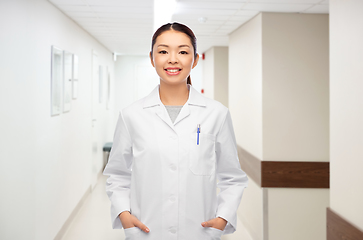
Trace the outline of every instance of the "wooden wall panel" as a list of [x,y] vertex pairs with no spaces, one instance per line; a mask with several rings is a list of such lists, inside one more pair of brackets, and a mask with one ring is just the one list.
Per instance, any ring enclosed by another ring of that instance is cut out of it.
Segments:
[[329,162],[296,162],[274,161],[262,161],[261,170],[261,187],[265,187],[288,188],[329,188]]
[[329,177],[329,162],[314,162],[270,161],[262,161],[251,154],[238,145],[238,154],[241,167],[248,175],[251,178],[261,187],[276,188],[330,188]]
[[327,208],[327,240],[362,240],[363,238],[363,231],[359,229],[355,226],[350,223],[334,212],[329,208]]

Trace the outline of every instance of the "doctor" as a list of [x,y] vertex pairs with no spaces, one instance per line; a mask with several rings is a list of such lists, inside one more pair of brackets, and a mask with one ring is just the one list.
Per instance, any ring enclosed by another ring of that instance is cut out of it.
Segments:
[[[192,31],[184,25],[176,23],[162,25],[153,35],[150,56],[151,62],[160,78],[160,84],[146,97],[137,101],[120,111],[114,137],[114,141],[109,160],[103,174],[109,176],[106,183],[106,191],[111,202],[111,217],[113,229],[124,228],[126,240],[219,240],[223,234],[233,233],[236,229],[236,212],[248,181],[246,174],[241,170],[237,154],[236,142],[229,110],[219,102],[205,97],[191,86],[190,71],[197,65],[199,57],[196,46],[196,39]],[[220,190],[218,196],[216,190],[217,186]]]

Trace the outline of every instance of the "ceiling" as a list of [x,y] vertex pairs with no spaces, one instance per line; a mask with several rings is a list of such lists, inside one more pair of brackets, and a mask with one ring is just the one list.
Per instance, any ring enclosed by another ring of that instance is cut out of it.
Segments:
[[[77,23],[111,51],[121,55],[147,55],[150,50],[151,39],[153,32],[153,0],[48,0]],[[329,13],[329,0],[177,0],[177,8],[171,20],[186,24],[191,28],[197,37],[198,45],[198,52],[202,53],[213,46],[228,46],[228,34],[229,34],[260,12],[280,12],[303,13]],[[201,23],[197,20],[202,17],[206,18],[206,23]]]

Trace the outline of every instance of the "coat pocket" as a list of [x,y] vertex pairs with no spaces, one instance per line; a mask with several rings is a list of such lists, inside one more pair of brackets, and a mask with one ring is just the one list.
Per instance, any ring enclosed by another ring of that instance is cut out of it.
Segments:
[[199,133],[199,141],[197,140],[198,136],[197,132],[190,135],[190,139],[189,164],[189,168],[193,174],[198,175],[204,175],[209,176],[215,172],[216,157],[215,148],[215,135],[209,134]]
[[221,240],[221,236],[223,235],[223,231],[212,227],[208,227],[206,228],[205,228],[211,238],[211,240]]
[[128,228],[124,229],[125,236],[125,240],[138,240],[138,237],[141,231],[141,229],[137,227],[130,227],[132,228]]

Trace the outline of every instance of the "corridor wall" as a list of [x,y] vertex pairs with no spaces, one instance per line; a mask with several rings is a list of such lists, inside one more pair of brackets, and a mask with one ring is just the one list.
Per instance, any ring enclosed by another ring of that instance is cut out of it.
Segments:
[[[330,8],[330,113],[331,125],[330,132],[331,178],[330,205],[332,211],[345,220],[337,221],[337,218],[328,218],[328,229],[334,228],[330,233],[328,239],[335,239],[339,238],[352,239],[363,239],[363,192],[362,188],[363,178],[362,170],[363,168],[363,153],[362,149],[363,141],[363,59],[363,2],[359,0],[342,1],[340,0],[330,0]],[[355,227],[346,227],[350,225]]]
[[[229,105],[235,128],[237,143],[243,153],[239,161],[246,161],[243,156],[250,155],[253,161],[246,164],[251,183],[245,191],[239,212],[241,219],[253,240],[316,240],[325,239],[326,235],[325,209],[329,206],[329,190],[326,186],[313,188],[285,187],[263,187],[263,163],[312,163],[321,162],[326,167],[329,160],[329,19],[327,14],[261,13],[230,34],[229,49]],[[289,175],[281,169],[277,169],[274,176]],[[310,171],[299,170],[302,176]],[[310,181],[307,177],[299,182]],[[317,171],[311,170],[313,176]]]
[[203,61],[203,83],[204,95],[207,97],[214,99],[214,58],[215,60],[214,54],[214,50],[215,49],[211,48],[204,53],[206,57],[205,58],[204,60],[200,59]]
[[[262,16],[258,15],[232,33],[229,38],[229,107],[234,124],[234,128],[237,144],[243,147],[257,158],[262,159],[263,148],[262,141],[262,122],[263,118],[262,111]],[[264,240],[266,222],[264,200],[266,196],[266,192],[249,176],[249,185],[244,192],[238,213],[240,218],[252,239],[257,240]]]
[[[91,111],[92,50],[97,51],[99,64],[108,68],[111,75],[111,85],[113,85],[113,77],[114,65],[111,52],[74,22],[46,0],[12,0],[10,1],[0,1],[0,53],[0,85],[1,125],[0,146],[0,187],[1,191],[0,206],[1,210],[0,221],[0,239],[14,239],[45,240],[54,239],[86,192],[90,191],[92,171],[101,172],[103,159],[98,160],[92,170]],[[51,118],[50,111],[51,48],[52,44],[79,56],[79,92],[77,100],[72,100],[71,111]],[[111,91],[111,108],[106,110],[106,101],[98,105],[100,116],[97,123],[101,130],[97,138],[102,142],[112,140],[115,123],[113,119],[113,95]]]
[[[123,108],[128,106],[132,103],[137,100],[147,92],[152,90],[159,82],[159,80],[154,68],[152,67],[149,56],[148,57],[146,52],[145,56],[136,56],[118,55],[115,64],[115,91],[116,89],[115,98],[115,119],[117,119],[119,115],[119,110],[123,109]],[[143,67],[143,71],[139,71],[141,72],[145,78],[141,78],[141,75],[138,75],[138,71]],[[138,89],[137,86],[142,86],[142,89]]]
[[228,47],[224,46],[213,46],[205,52],[205,60],[200,59],[200,63],[202,60],[203,66],[203,87],[205,96],[216,100],[220,102],[228,108]]

